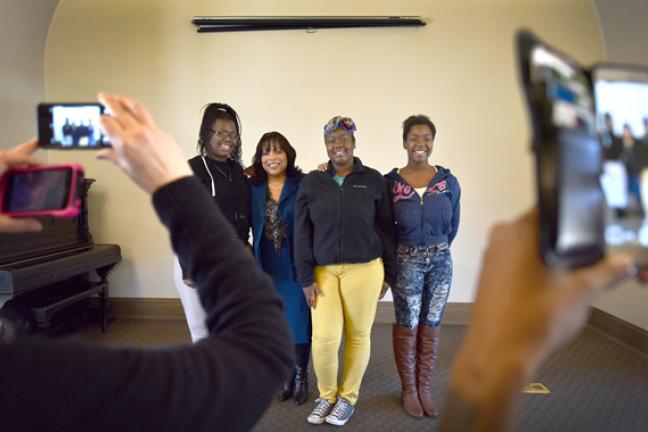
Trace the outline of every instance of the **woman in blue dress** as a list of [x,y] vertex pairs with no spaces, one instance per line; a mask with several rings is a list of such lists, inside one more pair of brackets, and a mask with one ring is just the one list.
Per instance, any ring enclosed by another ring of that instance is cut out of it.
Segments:
[[284,302],[286,318],[290,327],[295,346],[296,362],[293,375],[285,384],[278,396],[279,400],[284,401],[292,397],[299,406],[308,399],[308,378],[307,374],[311,343],[311,316],[301,287],[295,280],[293,245],[294,214],[295,200],[304,174],[295,166],[296,152],[285,137],[277,132],[269,132],[262,136],[256,148],[251,171],[251,212],[253,236],[253,248],[257,261],[266,273],[272,277],[276,288]]

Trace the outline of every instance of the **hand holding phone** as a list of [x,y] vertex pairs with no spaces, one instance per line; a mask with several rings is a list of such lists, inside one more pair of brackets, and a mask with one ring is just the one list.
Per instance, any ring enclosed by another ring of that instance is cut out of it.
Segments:
[[79,190],[84,174],[83,169],[80,165],[72,163],[58,165],[15,167],[11,168],[0,177],[0,214],[15,217],[49,216],[65,218],[70,218],[78,216],[81,206]]
[[[33,139],[6,151],[0,151],[0,176],[6,172],[10,166],[32,164],[37,164],[39,162],[30,155],[38,148],[37,140]],[[27,218],[16,219],[0,214],[0,232],[7,233],[14,233],[40,231],[42,228],[40,222],[35,219]]]
[[566,55],[550,47],[529,32],[521,31],[517,37],[520,70],[532,124],[540,218],[541,253],[546,263],[562,267],[572,267],[591,264],[602,258],[607,247],[648,247],[648,66],[599,64],[589,68],[583,67]]

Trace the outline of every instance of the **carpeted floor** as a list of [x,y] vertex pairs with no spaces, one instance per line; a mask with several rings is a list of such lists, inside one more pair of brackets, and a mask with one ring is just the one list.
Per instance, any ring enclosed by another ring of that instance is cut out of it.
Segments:
[[[648,358],[588,328],[572,343],[554,356],[542,367],[536,380],[549,388],[551,394],[522,396],[522,407],[517,429],[521,431],[599,431],[648,432]],[[372,337],[372,356],[364,380],[354,416],[343,429],[350,432],[407,431],[436,431],[437,421],[429,418],[415,419],[406,415],[400,407],[398,397],[400,386],[393,359],[391,336],[391,327],[387,325],[375,325]],[[88,340],[115,345],[159,346],[189,341],[188,329],[183,321],[123,321],[113,322],[104,336],[98,327],[89,327],[79,332],[80,336]],[[334,430],[332,425],[308,425],[305,420],[312,407],[316,394],[315,379],[312,380],[310,401],[299,407],[289,401],[282,403],[275,401],[255,428],[255,432],[278,432]],[[444,405],[448,370],[454,353],[458,350],[464,330],[462,326],[444,326],[435,392],[440,404]]]

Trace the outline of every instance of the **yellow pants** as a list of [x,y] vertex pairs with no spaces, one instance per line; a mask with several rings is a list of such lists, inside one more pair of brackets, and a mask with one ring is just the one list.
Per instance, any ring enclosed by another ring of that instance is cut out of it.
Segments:
[[[317,378],[320,397],[334,402],[339,395],[355,405],[358,397],[360,385],[370,357],[370,335],[377,308],[378,298],[384,278],[383,261],[379,258],[366,263],[317,266],[314,271],[315,280],[324,295],[317,297],[316,308],[312,310],[312,355],[314,368]],[[341,385],[337,385],[338,365],[338,355],[343,329],[346,335],[345,344],[344,366]]]

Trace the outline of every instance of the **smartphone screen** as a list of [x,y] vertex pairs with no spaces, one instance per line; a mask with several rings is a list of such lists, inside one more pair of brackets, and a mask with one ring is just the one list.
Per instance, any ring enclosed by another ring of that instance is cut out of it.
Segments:
[[648,74],[648,68],[613,65],[601,65],[594,68],[592,74],[594,83],[597,118],[597,130],[602,146],[604,159],[601,180],[607,203],[605,237],[609,246],[632,245],[648,246]]
[[544,98],[549,103],[550,116],[554,127],[584,132],[590,134],[594,133],[594,103],[590,88],[589,80],[582,69],[576,65],[571,64],[565,59],[556,53],[542,45],[538,45],[531,51],[530,70],[531,82],[544,91]]
[[13,214],[51,210],[58,210],[66,208],[70,195],[70,185],[72,173],[70,169],[57,169],[55,170],[44,170],[15,172],[7,179],[6,190],[3,206],[5,212]]
[[97,103],[43,103],[38,106],[37,111],[39,143],[42,147],[62,149],[95,149],[101,147],[109,146],[107,139],[102,135],[99,129],[100,118],[104,111],[103,106]]

